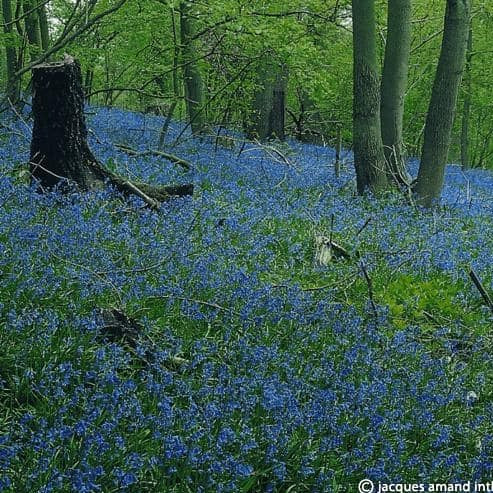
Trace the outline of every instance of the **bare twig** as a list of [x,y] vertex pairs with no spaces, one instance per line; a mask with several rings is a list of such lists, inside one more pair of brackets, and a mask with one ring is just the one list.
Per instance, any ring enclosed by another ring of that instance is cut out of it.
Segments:
[[241,77],[252,64],[263,55],[263,53],[255,57],[250,60],[222,87],[215,92],[198,110],[190,121],[184,127],[171,145],[171,147],[176,147],[180,141],[186,130],[190,127],[197,117],[203,113],[208,106],[230,86],[239,80],[242,81]]
[[330,252],[332,252],[333,242],[333,233],[334,221],[335,217],[333,212],[331,215],[330,224],[329,241],[329,245]]
[[374,299],[373,285],[372,280],[368,273],[367,269],[364,263],[365,262],[360,262],[360,267],[368,287],[368,294],[373,313],[375,319],[375,323],[377,323],[378,319],[378,313],[376,305]]
[[307,16],[320,19],[326,22],[334,22],[333,16],[326,16],[322,14],[308,10],[293,10],[295,11],[275,12],[252,12],[251,15],[261,17],[274,17],[279,18],[293,16]]
[[[40,169],[44,172],[56,178],[61,181],[65,181],[76,185],[76,182],[73,181],[66,177],[61,176],[42,166],[41,163],[31,162],[28,164],[35,167],[30,171],[31,176],[34,176],[34,172],[39,168]],[[39,154],[38,152],[33,158],[36,158]]]
[[[148,298],[155,299],[173,299],[190,303],[193,303],[211,308],[238,316],[241,316],[241,313],[232,309],[225,307],[214,302],[210,302],[203,300],[176,295],[161,295],[151,296]],[[252,320],[250,317],[246,320]]]
[[363,231],[369,224],[371,222],[372,218],[370,215],[366,220],[364,224],[359,228],[355,235],[355,237],[359,236]]
[[110,280],[100,275],[94,271],[86,265],[75,262],[67,258],[62,257],[58,255],[52,250],[46,242],[45,245],[51,256],[58,260],[62,262],[84,270],[89,273],[95,278],[99,280],[111,288],[118,300],[119,306],[123,306],[123,300],[121,296],[120,292],[116,285]]
[[478,290],[486,304],[492,313],[493,313],[493,301],[492,301],[490,296],[483,285],[480,279],[473,269],[471,268],[468,273],[472,281]]

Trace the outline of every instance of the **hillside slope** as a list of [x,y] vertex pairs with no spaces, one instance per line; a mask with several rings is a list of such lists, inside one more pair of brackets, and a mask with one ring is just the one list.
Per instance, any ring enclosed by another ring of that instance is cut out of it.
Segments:
[[[18,123],[0,136],[0,491],[20,492],[79,491],[179,492],[220,491],[355,491],[362,477],[384,482],[451,482],[492,479],[493,467],[491,314],[468,279],[467,270],[472,266],[487,289],[491,289],[493,176],[489,173],[449,167],[442,208],[430,214],[419,211],[392,195],[380,201],[355,196],[349,152],[340,179],[333,179],[333,150],[291,142],[276,151],[251,144],[232,150],[187,138],[172,152],[193,162],[196,170],[188,173],[157,156],[133,157],[116,149],[116,142],[142,151],[156,146],[161,119],[117,110],[93,109],[89,119],[92,148],[99,159],[122,174],[156,183],[194,181],[197,192],[193,199],[177,199],[152,213],[137,198],[125,203],[110,189],[95,194],[37,195],[21,182],[19,165],[28,158],[28,127]],[[112,307],[139,323],[138,341],[109,336],[106,310]],[[316,236],[329,236],[348,252],[350,258],[334,258],[326,265],[315,264]],[[169,137],[172,141],[182,129],[175,124]]]

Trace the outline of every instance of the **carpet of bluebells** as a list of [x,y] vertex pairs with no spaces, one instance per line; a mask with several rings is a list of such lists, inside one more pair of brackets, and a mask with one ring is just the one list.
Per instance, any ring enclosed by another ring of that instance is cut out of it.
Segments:
[[[28,186],[24,166],[29,154],[29,122],[5,121],[0,133],[0,492],[317,492],[354,491],[362,477],[385,482],[454,482],[493,479],[493,376],[491,314],[467,276],[472,266],[487,290],[492,287],[493,235],[493,176],[485,171],[462,172],[458,166],[449,166],[441,207],[432,212],[422,212],[396,193],[379,200],[356,197],[349,152],[339,179],[334,177],[334,150],[295,142],[264,147],[239,140],[234,150],[220,145],[213,139],[195,140],[186,132],[171,152],[191,161],[195,168],[189,173],[158,156],[131,156],[114,147],[119,143],[141,150],[156,148],[162,118],[93,107],[87,116],[92,150],[103,163],[127,177],[153,183],[195,183],[195,197],[172,200],[153,212],[138,198],[124,200],[112,189],[86,194],[52,192],[41,196]],[[118,309],[143,325],[136,346],[102,338],[104,308]],[[330,236],[350,253],[350,258],[335,258],[325,266],[314,263],[316,235]],[[167,139],[172,143],[184,129],[175,123]]]

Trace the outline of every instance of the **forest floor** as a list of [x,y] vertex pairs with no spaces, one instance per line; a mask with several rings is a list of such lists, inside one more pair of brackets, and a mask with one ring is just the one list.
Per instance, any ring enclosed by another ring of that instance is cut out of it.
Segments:
[[[493,361],[492,314],[467,274],[472,267],[488,291],[493,287],[493,175],[485,171],[462,172],[458,166],[448,166],[442,206],[433,212],[421,212],[395,193],[379,201],[355,196],[350,153],[339,179],[334,178],[334,153],[332,149],[291,142],[280,147],[237,144],[234,150],[189,138],[170,151],[193,162],[190,173],[156,155],[134,157],[114,147],[120,143],[142,151],[155,148],[162,119],[123,111],[92,108],[88,120],[92,150],[105,165],[129,177],[160,184],[194,182],[195,197],[174,200],[151,212],[138,198],[123,202],[113,191],[38,195],[24,183],[30,128],[22,122],[0,134],[0,491],[16,492],[305,492],[355,491],[362,478],[385,483],[452,483],[493,480]],[[340,244],[348,255],[317,264],[317,236]],[[113,333],[107,309],[117,318],[129,317],[130,335]],[[173,125],[168,140],[175,139],[183,127]]]

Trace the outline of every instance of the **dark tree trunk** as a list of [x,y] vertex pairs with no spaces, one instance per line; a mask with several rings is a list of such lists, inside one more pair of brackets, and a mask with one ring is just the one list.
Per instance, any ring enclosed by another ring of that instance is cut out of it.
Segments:
[[103,187],[105,183],[109,183],[125,194],[134,194],[140,196],[150,207],[158,207],[159,203],[173,196],[192,195],[194,186],[189,185],[160,187],[131,182],[107,170],[96,160],[87,143],[87,131],[84,115],[84,98],[80,64],[72,58],[67,56],[63,62],[42,64],[33,68],[33,112],[34,120],[30,158],[30,167],[33,180],[37,180],[41,189],[51,188],[64,179],[85,191]]

